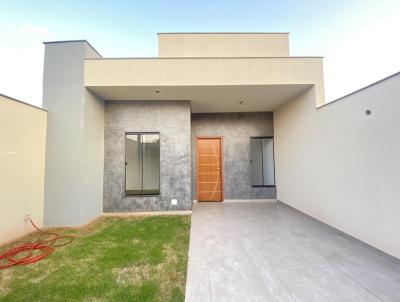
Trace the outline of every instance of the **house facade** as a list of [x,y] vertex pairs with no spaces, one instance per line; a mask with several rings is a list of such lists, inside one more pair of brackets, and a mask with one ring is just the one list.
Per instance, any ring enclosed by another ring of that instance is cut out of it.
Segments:
[[3,201],[1,210],[7,214],[11,205],[14,213],[2,221],[1,244],[30,232],[32,227],[24,220],[29,215],[41,226],[77,226],[87,223],[105,213],[158,212],[185,213],[192,208],[193,201],[207,202],[240,201],[280,201],[396,257],[400,257],[400,242],[398,238],[400,204],[398,200],[400,193],[400,122],[400,72],[329,103],[324,100],[322,57],[289,57],[288,35],[284,33],[218,33],[178,34],[159,34],[159,56],[155,58],[104,58],[86,41],[62,41],[45,43],[42,109],[0,94],[2,140],[0,156]]
[[290,57],[288,33],[162,33],[158,35],[159,56],[155,58],[104,58],[86,41],[45,42],[43,105],[48,111],[48,130],[46,156],[45,205],[45,224],[81,224],[103,212],[191,210],[193,201],[255,200],[275,200],[277,196],[274,145],[274,111],[297,96],[311,90],[316,105],[324,103],[322,57]]

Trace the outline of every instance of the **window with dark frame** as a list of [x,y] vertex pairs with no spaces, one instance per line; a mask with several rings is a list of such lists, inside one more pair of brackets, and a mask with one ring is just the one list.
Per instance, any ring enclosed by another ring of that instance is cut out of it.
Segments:
[[274,152],[273,137],[250,137],[250,152],[251,174],[251,185],[254,187],[271,187],[275,186],[275,179],[274,156]]
[[138,133],[133,132],[125,134],[125,195],[160,195],[160,133]]

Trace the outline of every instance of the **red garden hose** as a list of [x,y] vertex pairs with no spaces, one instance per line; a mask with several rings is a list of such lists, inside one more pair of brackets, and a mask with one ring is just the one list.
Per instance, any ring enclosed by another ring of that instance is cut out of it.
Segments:
[[[53,237],[49,239],[36,241],[37,242],[23,244],[9,250],[0,255],[0,269],[5,269],[13,266],[20,265],[25,265],[34,263],[46,257],[52,253],[55,249],[55,247],[59,247],[64,246],[72,242],[75,238],[75,236],[67,235],[61,236],[56,233],[43,231],[38,227],[35,224],[30,218],[29,221],[35,229],[39,232],[43,234],[52,235]],[[55,243],[61,239],[68,239],[58,244]]]

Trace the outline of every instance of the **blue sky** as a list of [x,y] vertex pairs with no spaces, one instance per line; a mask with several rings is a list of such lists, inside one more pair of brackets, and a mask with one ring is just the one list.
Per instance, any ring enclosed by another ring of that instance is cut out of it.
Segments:
[[157,56],[157,32],[206,32],[210,31],[257,32],[290,32],[290,54],[294,56],[309,55],[324,55],[325,84],[328,102],[400,70],[400,0],[296,1],[233,1],[212,1],[208,0],[196,1],[62,1],[16,1],[0,0],[0,92],[36,105],[41,105],[43,56],[44,48],[41,41],[86,39],[105,57]]

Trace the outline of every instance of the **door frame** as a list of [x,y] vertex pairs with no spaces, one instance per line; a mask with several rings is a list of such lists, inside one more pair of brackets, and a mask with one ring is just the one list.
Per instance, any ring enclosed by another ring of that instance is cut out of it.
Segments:
[[196,136],[195,139],[195,152],[196,172],[196,199],[198,202],[198,150],[197,146],[198,144],[198,140],[203,139],[219,139],[220,141],[220,166],[221,186],[221,201],[216,201],[219,202],[223,202],[224,200],[224,166],[223,145],[223,136]]

